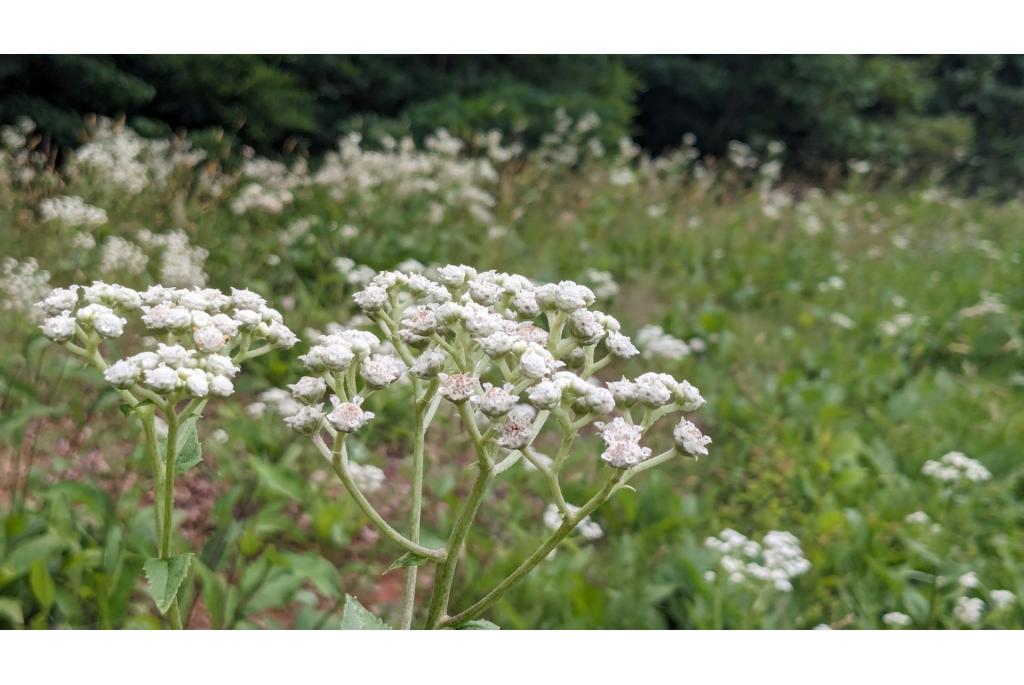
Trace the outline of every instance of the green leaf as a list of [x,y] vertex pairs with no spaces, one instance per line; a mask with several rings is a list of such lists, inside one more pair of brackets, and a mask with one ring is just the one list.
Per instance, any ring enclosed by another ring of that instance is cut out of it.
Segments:
[[429,558],[411,552],[407,552],[392,562],[382,574],[383,575],[399,568],[416,567],[420,566],[428,562]]
[[[65,411],[65,407],[53,407],[37,405],[31,405],[16,411],[6,412],[4,417],[0,419],[0,438],[4,438],[9,435],[19,436],[22,429],[33,419],[56,415]],[[14,443],[18,442],[18,438]]]
[[293,574],[313,584],[319,593],[331,597],[338,595],[338,571],[334,564],[315,553],[300,554],[288,553],[283,556]]
[[115,572],[111,577],[107,590],[107,604],[110,620],[113,626],[122,626],[127,616],[130,601],[138,585],[138,580],[143,568],[143,560],[134,555],[122,555]]
[[19,602],[15,599],[7,597],[0,597],[0,618],[6,618],[9,623],[14,627],[21,627],[24,622],[23,611]]
[[161,614],[165,614],[174,601],[181,586],[187,575],[193,555],[189,553],[164,559],[151,558],[145,562],[144,569],[149,585],[150,593]]
[[176,472],[180,474],[186,472],[202,461],[202,450],[197,431],[197,417],[191,417],[182,422],[179,432],[175,468]]
[[225,627],[227,615],[227,602],[228,590],[226,581],[218,574],[202,563],[198,563],[196,567],[197,572],[201,579],[203,602],[211,618],[213,629],[221,629]]
[[355,598],[347,594],[342,618],[341,629],[346,630],[388,630],[390,627],[362,606]]
[[12,550],[0,566],[0,587],[4,584],[6,579],[14,579],[28,572],[32,566],[37,560],[45,558],[65,547],[66,543],[55,534],[47,533],[22,543]]
[[83,483],[72,481],[63,481],[50,486],[45,493],[45,496],[59,496],[65,498],[69,504],[80,504],[90,509],[92,513],[103,520],[112,517],[114,510],[113,500],[105,491],[100,488]]
[[49,611],[56,599],[56,588],[48,568],[44,559],[40,559],[33,563],[29,575],[29,582],[32,592],[44,610],[44,613]]
[[250,459],[250,464],[256,472],[260,484],[268,490],[275,493],[297,501],[302,500],[302,489],[300,483],[274,465],[254,457]]
[[282,571],[274,574],[260,584],[258,588],[246,602],[243,607],[247,614],[251,614],[269,609],[283,606],[292,601],[295,595],[302,587],[304,580],[301,576],[287,571]]
[[500,630],[499,626],[489,621],[482,619],[475,619],[459,625],[456,629],[459,630]]

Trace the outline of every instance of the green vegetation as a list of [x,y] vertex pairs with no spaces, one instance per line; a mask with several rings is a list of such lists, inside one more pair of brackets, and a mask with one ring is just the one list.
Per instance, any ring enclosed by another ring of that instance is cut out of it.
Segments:
[[[347,594],[388,620],[400,612],[402,572],[384,572],[401,552],[375,535],[314,448],[285,428],[267,391],[299,378],[307,332],[357,314],[350,297],[370,269],[465,263],[550,280],[597,284],[607,271],[618,286],[601,292],[604,306],[649,355],[672,344],[639,344],[638,328],[654,322],[690,352],[614,364],[597,375],[606,381],[652,367],[692,381],[709,400],[698,421],[715,443],[699,463],[673,461],[636,483],[643,496],[622,492],[593,516],[604,537],[574,540],[508,593],[487,617],[503,628],[876,628],[888,612],[902,612],[918,629],[973,625],[961,597],[983,598],[982,627],[1020,628],[1024,611],[1016,600],[1003,607],[990,592],[1003,589],[1024,597],[1024,474],[1019,453],[1024,431],[1022,345],[1024,206],[953,195],[921,179],[897,190],[878,190],[881,178],[860,165],[829,192],[779,182],[785,151],[764,141],[723,159],[696,162],[688,149],[658,158],[603,152],[589,141],[614,136],[568,121],[530,153],[478,139],[458,152],[443,138],[404,156],[384,141],[343,149],[324,163],[286,167],[255,158],[233,172],[170,147],[153,151],[107,130],[103,149],[130,150],[116,165],[87,164],[87,153],[57,176],[12,143],[0,171],[0,237],[11,259],[0,274],[0,560],[0,625],[14,627],[159,627],[142,571],[155,540],[142,431],[120,417],[118,395],[94,372],[61,355],[33,326],[27,306],[47,287],[102,278],[138,288],[173,278],[250,288],[278,304],[303,343],[250,362],[233,398],[210,401],[202,429],[202,461],[178,478],[180,548],[197,548],[180,602],[186,624],[197,626],[339,628]],[[517,467],[502,476],[469,537],[460,575],[472,598],[486,592],[536,546],[546,502],[536,473]],[[772,530],[791,531],[811,565],[787,593],[749,582],[732,583],[705,541],[729,527],[756,541]],[[372,404],[378,418],[348,443],[353,460],[383,468],[388,480],[373,500],[393,521],[407,521],[407,492],[388,484],[407,481],[412,440],[396,404]],[[428,439],[451,457],[425,465],[430,501],[443,503],[424,511],[422,542],[435,547],[469,488],[473,448],[453,427],[457,417],[442,411]],[[991,479],[945,483],[921,473],[925,463],[955,450],[983,463]],[[43,202],[56,196],[78,196],[106,213],[86,226],[82,209],[46,222]],[[998,82],[1010,59],[981,74],[976,106],[1017,97]],[[283,128],[326,130],[280,113],[256,120],[270,142]],[[287,90],[300,68],[283,57],[264,78]],[[901,61],[907,68],[952,75],[956,60]],[[817,137],[814,153],[854,156],[840,139]],[[809,103],[826,129],[848,114]],[[597,462],[601,444],[592,436],[574,458]],[[146,103],[149,75],[123,84]],[[579,503],[586,495],[581,483],[568,482],[565,498]],[[918,98],[898,80],[890,98]]]

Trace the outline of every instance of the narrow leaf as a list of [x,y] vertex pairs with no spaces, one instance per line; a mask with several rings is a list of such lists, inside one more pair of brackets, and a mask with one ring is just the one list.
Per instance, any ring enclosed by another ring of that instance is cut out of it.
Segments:
[[44,559],[40,559],[33,563],[29,575],[29,581],[32,592],[44,610],[48,611],[53,604],[56,598],[56,588]]
[[226,581],[218,574],[201,563],[196,566],[197,573],[201,577],[203,602],[211,618],[212,628],[221,629],[225,627],[228,589]]
[[416,567],[420,566],[428,562],[429,558],[409,552],[407,552],[392,562],[382,574],[383,575],[399,568]]
[[297,501],[302,499],[302,488],[299,482],[274,465],[254,457],[249,460],[257,475],[260,484],[269,491]]

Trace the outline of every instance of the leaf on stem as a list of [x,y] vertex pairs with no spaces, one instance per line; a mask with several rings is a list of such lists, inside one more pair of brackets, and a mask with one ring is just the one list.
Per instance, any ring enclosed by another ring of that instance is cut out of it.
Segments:
[[429,558],[411,552],[407,552],[395,560],[383,571],[382,575],[386,574],[394,570],[399,568],[418,567],[428,562]]
[[456,630],[500,630],[501,627],[489,621],[482,619],[475,619],[461,624],[455,627]]
[[347,594],[342,618],[341,629],[346,630],[389,630],[390,627],[362,606],[355,598]]
[[191,417],[182,422],[179,433],[175,465],[175,469],[178,474],[184,473],[202,461],[202,447],[198,437],[197,428],[197,417]]
[[188,573],[193,554],[189,553],[164,559],[150,558],[144,563],[144,570],[148,581],[150,593],[160,613],[165,614],[175,599],[180,588]]

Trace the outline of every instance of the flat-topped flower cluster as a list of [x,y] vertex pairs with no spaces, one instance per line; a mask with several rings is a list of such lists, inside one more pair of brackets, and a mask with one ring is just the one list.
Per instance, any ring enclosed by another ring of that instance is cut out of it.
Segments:
[[[192,555],[172,556],[172,531],[174,527],[175,476],[202,461],[197,425],[209,397],[231,395],[234,391],[233,380],[242,362],[273,350],[290,348],[299,340],[283,322],[282,315],[256,293],[232,288],[230,294],[207,288],[184,289],[155,285],[143,291],[97,281],[87,286],[76,285],[54,289],[33,306],[43,319],[40,327],[44,335],[96,368],[123,398],[122,410],[140,420],[145,437],[145,448],[150,457],[153,481],[153,522],[159,556],[146,561],[145,569],[159,611],[168,615],[171,625],[180,629],[182,622],[176,587],[168,600],[162,586],[169,564],[183,566],[186,574]],[[137,325],[137,336],[127,336],[130,341],[138,340],[146,349],[109,363],[101,347],[126,335],[130,316]],[[383,472],[369,468],[357,470],[361,485],[371,491],[383,482]]]
[[[290,387],[295,398],[306,404],[286,420],[294,429],[315,436],[325,425],[345,433],[356,431],[374,417],[361,406],[366,396],[411,377],[434,384],[440,396],[456,404],[467,403],[479,416],[486,439],[507,451],[527,450],[552,414],[578,431],[593,422],[607,446],[601,456],[610,466],[624,470],[650,460],[653,451],[639,443],[654,421],[668,413],[692,412],[705,403],[697,387],[666,374],[650,373],[605,384],[594,379],[594,372],[616,359],[625,360],[639,353],[613,316],[591,309],[596,297],[589,287],[569,281],[538,285],[523,276],[449,264],[431,274],[382,272],[353,297],[382,334],[352,329],[323,336],[301,358],[311,374]],[[677,451],[694,456],[706,455],[709,439],[684,417],[674,430]]]
[[[262,297],[248,290],[232,289],[230,295],[214,289],[184,289],[154,286],[142,291],[98,281],[86,286],[74,285],[53,290],[35,306],[46,317],[40,327],[46,337],[85,357],[101,369],[107,382],[120,390],[138,390],[141,395],[151,393],[164,398],[185,397],[229,396],[234,389],[232,380],[239,370],[238,363],[271,350],[291,348],[299,340],[284,323],[281,314],[268,306]],[[138,319],[147,335],[141,340],[150,348],[108,364],[98,352],[99,343],[123,337],[130,316]]]
[[[597,298],[590,288],[572,281],[538,284],[521,275],[450,265],[423,271],[378,273],[353,296],[371,330],[334,326],[301,357],[309,374],[289,386],[295,404],[284,422],[312,440],[369,519],[390,539],[421,563],[438,563],[425,626],[434,628],[457,625],[477,618],[520,578],[545,559],[574,531],[590,542],[601,537],[602,528],[590,515],[635,475],[681,454],[697,457],[708,454],[709,437],[683,416],[678,420],[670,447],[657,454],[644,442],[651,428],[665,415],[690,413],[706,403],[696,387],[666,374],[650,372],[604,384],[594,374],[614,361],[625,361],[640,354],[614,317],[592,308]],[[456,615],[447,614],[459,554],[492,480],[520,462],[545,481],[549,505],[540,517],[550,534],[519,568],[473,605]],[[400,385],[395,400],[411,400],[413,421],[413,484],[408,538],[388,523],[366,498],[357,476],[360,465],[348,462],[346,440],[376,418],[364,405],[370,396]],[[474,483],[462,504],[444,547],[428,548],[419,539],[426,434],[442,400],[454,405],[476,457]],[[601,486],[581,507],[567,502],[559,478],[572,456],[574,444],[590,425],[603,440]],[[408,567],[402,626],[412,625],[417,563]],[[545,455],[546,442],[537,438],[547,428],[559,435],[557,452]],[[288,404],[275,397],[278,408]]]

